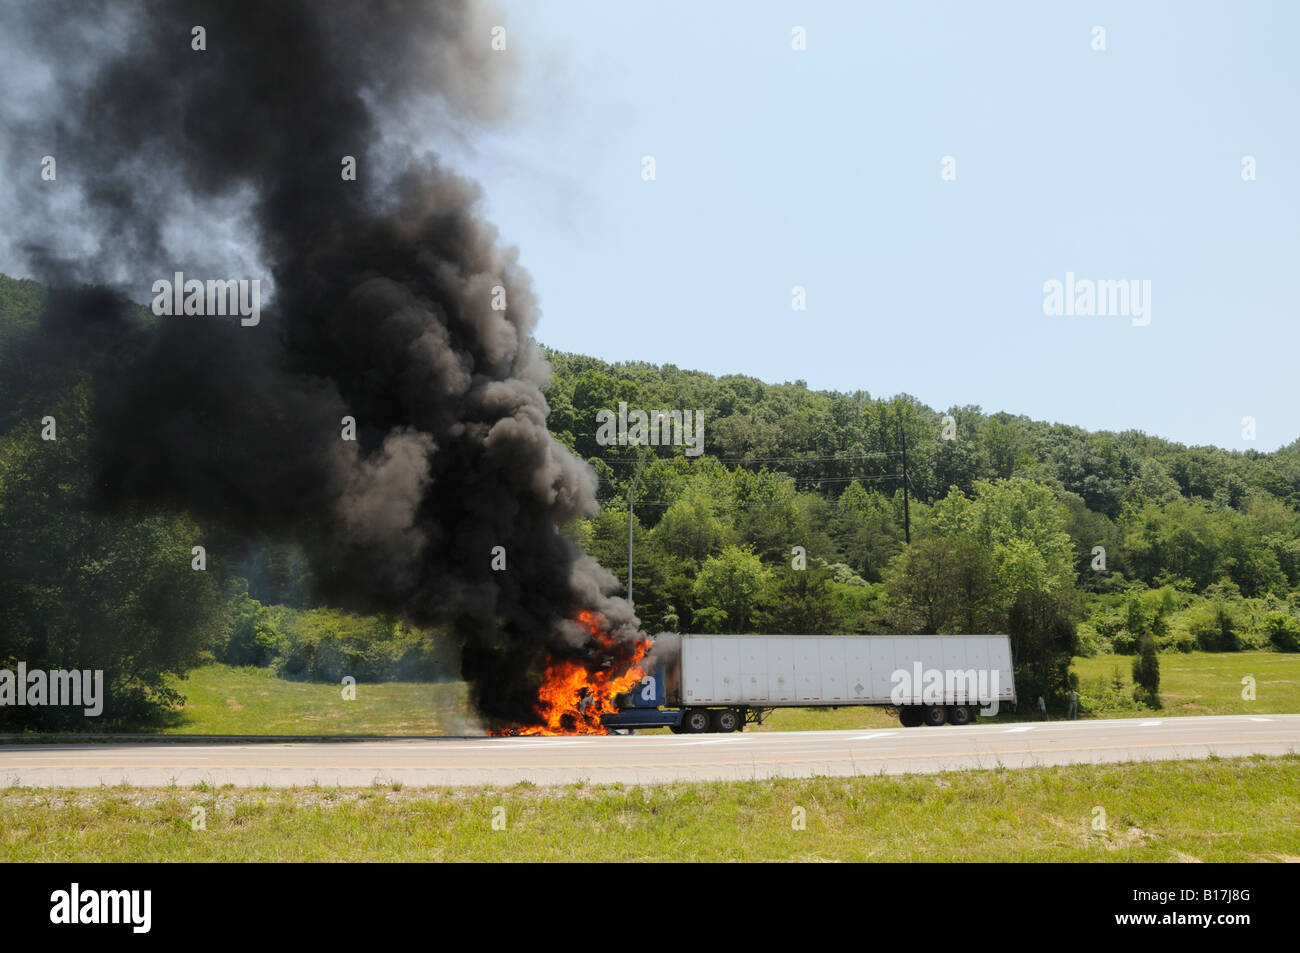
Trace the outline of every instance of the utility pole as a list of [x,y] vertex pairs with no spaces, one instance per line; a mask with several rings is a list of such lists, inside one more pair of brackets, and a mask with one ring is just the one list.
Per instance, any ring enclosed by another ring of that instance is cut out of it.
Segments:
[[907,467],[906,442],[905,430],[903,426],[901,408],[899,412],[899,430],[902,453],[902,468],[904,497],[905,541],[910,546],[910,517],[909,494],[909,485]]
[[640,468],[639,467],[629,488],[629,512],[628,535],[628,557],[627,580],[627,599],[629,606],[633,606],[633,584],[632,580],[633,564],[633,509],[636,477],[639,477]]
[[[627,600],[630,606],[633,605],[633,536],[634,518],[633,513],[635,489],[646,462],[651,452],[651,446],[647,440],[629,485],[628,559],[627,582]],[[656,426],[660,426],[664,418],[664,414],[659,414],[656,418]]]

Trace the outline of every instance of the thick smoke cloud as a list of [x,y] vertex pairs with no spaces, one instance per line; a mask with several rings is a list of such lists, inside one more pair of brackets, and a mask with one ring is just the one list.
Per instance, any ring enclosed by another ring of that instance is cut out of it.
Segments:
[[[305,547],[325,597],[346,607],[391,611],[455,627],[479,709],[492,720],[527,721],[546,653],[596,653],[585,631],[566,620],[582,607],[604,612],[617,639],[631,640],[638,628],[627,602],[603,595],[614,580],[556,531],[558,526],[595,510],[592,470],[549,437],[543,389],[550,371],[531,338],[537,310],[527,277],[477,212],[478,187],[405,144],[422,137],[431,142],[508,108],[501,80],[509,60],[490,51],[490,25],[479,2],[213,2],[73,5],[38,2],[2,15],[13,55],[5,82],[25,89],[6,109],[9,197],[11,253],[58,290],[44,329],[74,359],[109,340],[134,341],[135,364],[98,397],[95,437],[105,506],[140,500],[180,506],[238,532],[293,540]],[[103,293],[75,291],[83,281],[109,285],[139,303],[150,299],[152,282],[178,271],[200,278],[261,278],[275,290],[255,328],[209,316],[167,317],[145,329]],[[58,188],[29,173],[47,152],[58,159]],[[494,572],[489,562],[493,547],[505,547],[507,570]],[[358,182],[339,175],[343,156],[356,157]],[[357,441],[340,439],[345,415],[356,418]],[[206,30],[206,51],[191,49],[195,25]],[[493,287],[505,287],[507,310],[493,310]],[[398,117],[429,123],[415,132]]]

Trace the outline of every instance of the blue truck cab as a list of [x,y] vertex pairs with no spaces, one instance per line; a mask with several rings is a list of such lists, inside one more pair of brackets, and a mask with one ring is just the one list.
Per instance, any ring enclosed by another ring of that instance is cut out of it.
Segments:
[[684,712],[680,709],[660,710],[666,703],[666,683],[664,667],[662,663],[644,677],[640,684],[630,691],[615,696],[613,702],[620,711],[604,714],[601,719],[604,726],[612,730],[664,727],[679,729]]

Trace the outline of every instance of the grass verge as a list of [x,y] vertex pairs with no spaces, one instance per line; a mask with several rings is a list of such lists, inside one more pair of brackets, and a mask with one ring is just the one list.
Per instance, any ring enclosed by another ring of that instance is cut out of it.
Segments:
[[943,775],[656,785],[422,789],[396,787],[267,789],[199,788],[61,790],[12,788],[0,792],[0,861],[582,861],[586,862],[707,861],[1300,861],[1300,756],[1292,756],[962,772]]

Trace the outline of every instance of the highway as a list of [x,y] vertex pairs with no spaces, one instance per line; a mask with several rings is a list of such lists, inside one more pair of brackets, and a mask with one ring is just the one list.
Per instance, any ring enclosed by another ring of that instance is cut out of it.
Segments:
[[414,786],[591,783],[654,783],[695,780],[749,780],[794,777],[927,773],[977,768],[1018,768],[1047,765],[1300,753],[1300,715],[1261,715],[978,724],[956,727],[804,732],[749,731],[733,734],[485,738],[436,738],[322,742],[190,741],[66,744],[8,744],[0,746],[0,786],[194,785],[201,782],[247,786],[368,786],[379,782]]

